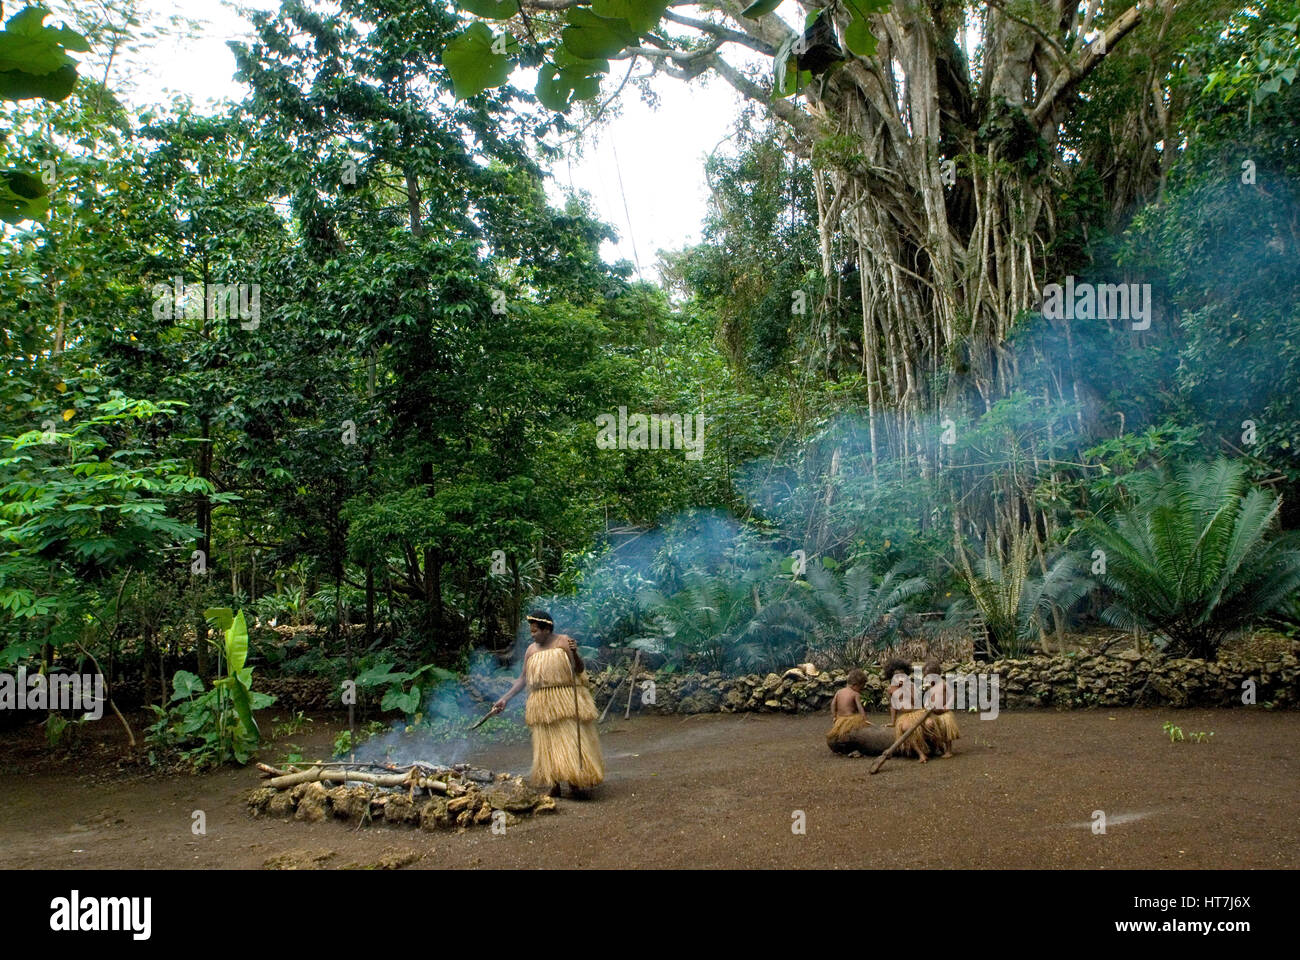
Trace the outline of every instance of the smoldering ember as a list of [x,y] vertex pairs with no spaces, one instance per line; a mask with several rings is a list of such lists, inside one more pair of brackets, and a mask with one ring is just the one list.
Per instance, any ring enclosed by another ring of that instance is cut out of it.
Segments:
[[[1116,922],[1175,921],[1255,921],[1248,881],[1300,865],[1295,773],[1300,741],[1300,16],[1297,0],[1093,3],[774,0],[700,5],[597,0],[288,0],[254,5],[17,0],[0,16],[0,334],[0,768],[5,772],[0,864],[57,878],[38,905],[58,924],[152,893],[153,929],[220,916],[277,947],[326,900],[268,873],[269,898],[217,869],[1030,870],[1002,883],[956,883],[944,900],[1068,937]],[[403,935],[348,887],[349,920],[308,921],[316,932]],[[1172,874],[1131,885],[1115,871],[1216,870],[1215,904]],[[192,870],[103,889],[57,871]],[[437,905],[506,904],[509,887],[437,891]],[[424,887],[387,883],[379,909],[402,920],[401,898]],[[1061,920],[1059,877],[1070,870],[1068,899],[1093,906]],[[1147,893],[1168,887],[1180,900],[1166,910]]]

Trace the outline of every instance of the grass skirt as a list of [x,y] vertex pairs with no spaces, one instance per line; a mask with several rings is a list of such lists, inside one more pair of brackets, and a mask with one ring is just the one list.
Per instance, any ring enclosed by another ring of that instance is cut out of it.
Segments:
[[856,730],[871,724],[864,716],[858,714],[834,718],[832,725],[826,736],[827,743],[833,749],[842,739]]
[[960,737],[955,711],[947,710],[945,712],[931,716],[935,720],[940,739],[948,744]]
[[526,663],[525,672],[529,693],[525,708],[525,721],[532,730],[533,766],[530,780],[535,787],[548,788],[562,781],[582,789],[593,787],[604,780],[604,765],[596,727],[597,712],[585,672],[577,677],[577,714],[575,719],[575,699],[570,657],[563,648],[554,647],[533,653]]
[[942,746],[943,736],[939,729],[937,717],[933,715],[925,720],[923,725],[917,725],[925,710],[898,711],[895,720],[896,735],[901,736],[905,731],[911,731],[895,753],[901,755],[910,754],[918,757],[927,756],[934,748]]

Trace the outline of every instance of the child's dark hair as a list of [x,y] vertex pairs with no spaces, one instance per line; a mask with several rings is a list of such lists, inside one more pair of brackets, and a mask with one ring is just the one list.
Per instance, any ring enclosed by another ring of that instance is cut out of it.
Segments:
[[867,677],[864,671],[859,668],[853,668],[848,671],[845,682],[849,686],[861,687],[865,685]]
[[890,679],[898,673],[908,674],[912,674],[912,666],[908,661],[897,657],[890,660],[885,664],[884,671],[884,675],[886,679]]

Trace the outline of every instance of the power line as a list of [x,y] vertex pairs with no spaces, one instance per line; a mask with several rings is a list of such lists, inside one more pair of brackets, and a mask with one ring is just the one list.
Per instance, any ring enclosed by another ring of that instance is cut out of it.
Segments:
[[616,172],[625,213],[625,218],[627,223],[629,240],[631,244],[638,275],[640,279],[644,280],[638,254],[631,220],[622,179],[614,138],[611,133],[610,144],[614,159]]

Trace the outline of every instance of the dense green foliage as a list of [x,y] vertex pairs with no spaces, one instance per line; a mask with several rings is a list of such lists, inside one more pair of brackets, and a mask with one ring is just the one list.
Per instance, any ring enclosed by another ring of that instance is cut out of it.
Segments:
[[1233,631],[1277,609],[1300,590],[1300,548],[1293,537],[1272,538],[1282,500],[1248,485],[1243,465],[1220,458],[1212,464],[1190,464],[1132,479],[1136,502],[1114,519],[1093,521],[1087,532],[1103,552],[1106,571],[1101,578],[1115,595],[1115,603],[1103,613],[1108,621],[1124,628],[1141,626],[1167,639],[1172,653],[1211,657],[1220,643]]
[[[4,228],[0,241],[5,377],[0,389],[0,669],[102,663],[111,683],[139,680],[159,711],[152,738],[203,763],[245,759],[258,741],[250,669],[354,681],[375,708],[447,720],[430,702],[479,647],[503,654],[516,643],[525,606],[543,605],[598,658],[640,648],[660,665],[767,670],[810,657],[845,665],[878,655],[910,614],[982,615],[995,652],[1022,653],[1054,634],[1106,624],[1149,631],[1168,648],[1210,657],[1224,638],[1269,616],[1295,622],[1298,561],[1284,534],[1300,518],[1300,306],[1295,5],[1271,2],[1213,35],[1181,35],[1187,144],[1170,155],[1160,196],[1116,213],[1082,159],[1061,160],[1074,206],[1045,262],[1082,280],[1120,269],[1160,303],[1149,330],[1025,313],[1001,345],[1009,374],[983,401],[961,348],[908,372],[955,401],[932,416],[876,403],[863,360],[860,267],[849,257],[825,273],[815,174],[854,147],[829,136],[811,159],[791,154],[774,125],[750,115],[707,168],[713,198],[699,245],[662,253],[659,285],[600,255],[612,233],[580,194],[552,203],[543,170],[570,99],[589,97],[601,62],[651,30],[663,6],[579,6],[506,53],[447,3],[286,0],[277,12],[252,14],[256,35],[235,50],[248,97],[218,111],[181,103],[131,111],[83,79],[56,104],[26,99],[6,111],[5,162],[30,169],[53,154],[59,170],[44,221]],[[599,418],[628,414],[703,417],[700,451],[602,445]],[[209,644],[206,611],[229,607],[251,618],[244,644]],[[503,83],[513,56],[541,68],[536,101]],[[1104,74],[1091,95],[1118,104],[1131,77]],[[1088,107],[1066,133],[1080,147],[1101,112]],[[464,3],[481,17],[515,14],[515,4]],[[286,641],[285,626],[316,628]]]

